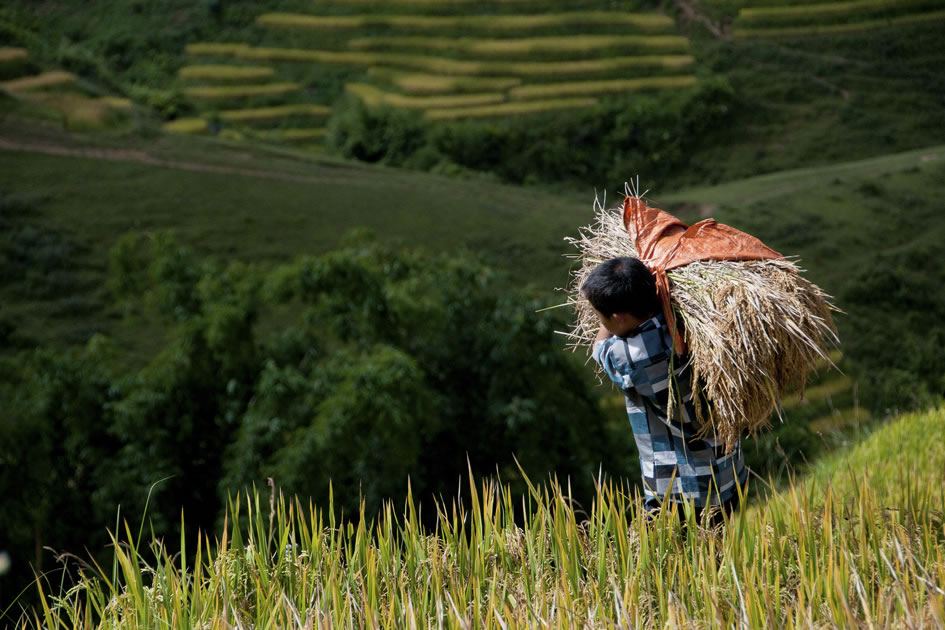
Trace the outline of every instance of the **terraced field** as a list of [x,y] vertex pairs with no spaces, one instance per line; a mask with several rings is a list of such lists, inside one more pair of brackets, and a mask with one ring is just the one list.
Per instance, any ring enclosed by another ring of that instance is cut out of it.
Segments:
[[805,2],[782,5],[775,4],[762,6],[743,7],[739,11],[735,26],[735,36],[742,39],[757,38],[784,38],[838,35],[905,25],[938,22],[945,22],[945,10],[939,0],[848,0],[840,2]]
[[[559,10],[562,5],[532,0],[399,0],[394,3],[364,0],[331,0],[319,3],[306,13],[264,13],[255,19],[265,34],[259,42],[191,42],[185,50],[194,64],[181,69],[179,77],[207,125],[191,120],[169,122],[167,130],[188,132],[212,129],[212,120],[226,120],[239,105],[234,99],[245,98],[244,106],[308,103],[331,105],[347,92],[369,105],[415,110],[432,120],[516,116],[592,107],[602,98],[644,90],[676,90],[696,83],[688,40],[678,33],[674,21],[663,13],[614,10]],[[337,84],[312,95],[315,71],[341,77]],[[276,121],[273,126],[288,130],[288,125]],[[321,137],[314,126],[309,128],[313,137]]]
[[0,47],[0,90],[18,100],[39,108],[48,115],[59,117],[66,127],[97,127],[103,125],[110,118],[133,107],[128,99],[96,94],[87,89],[73,73],[55,69],[44,69],[33,62],[27,49],[20,47]]

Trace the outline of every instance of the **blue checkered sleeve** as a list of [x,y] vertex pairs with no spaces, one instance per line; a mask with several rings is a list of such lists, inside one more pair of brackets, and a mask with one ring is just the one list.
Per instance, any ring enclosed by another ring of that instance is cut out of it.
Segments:
[[[695,437],[702,427],[697,420],[693,403],[692,378],[688,357],[679,357],[672,351],[672,340],[663,315],[659,314],[645,322],[626,337],[613,337],[597,342],[593,350],[593,357],[607,375],[626,395],[626,408],[639,453],[645,494],[648,498],[661,499],[667,496],[675,501],[690,500],[698,507],[725,502],[736,493],[736,484],[743,484],[746,476],[740,446],[726,454],[723,444],[712,439]],[[676,400],[672,418],[668,415],[670,393]]]

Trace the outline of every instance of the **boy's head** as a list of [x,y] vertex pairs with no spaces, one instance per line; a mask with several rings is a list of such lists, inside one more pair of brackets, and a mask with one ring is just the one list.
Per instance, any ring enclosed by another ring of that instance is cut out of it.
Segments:
[[598,266],[590,273],[581,286],[581,293],[591,304],[600,318],[602,325],[615,335],[623,336],[657,313],[660,307],[653,276],[643,263],[638,259],[630,257],[622,257],[608,260]]

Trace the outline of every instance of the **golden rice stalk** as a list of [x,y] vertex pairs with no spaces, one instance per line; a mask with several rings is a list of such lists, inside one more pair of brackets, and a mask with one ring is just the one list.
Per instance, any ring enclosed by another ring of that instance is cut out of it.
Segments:
[[[789,386],[803,387],[818,358],[831,364],[827,347],[839,342],[830,312],[837,310],[822,290],[801,276],[801,269],[789,259],[755,261],[700,261],[668,271],[672,306],[685,331],[692,369],[693,390],[702,392],[710,404],[706,409],[695,395],[696,410],[704,424],[704,435],[723,442],[730,450],[746,432],[750,434],[769,425],[773,410],[781,417],[780,402]],[[599,263],[618,256],[639,256],[624,226],[621,209],[608,210],[597,204],[595,223],[581,229],[578,237],[565,239],[579,250],[574,257],[582,263],[572,274],[566,302],[575,308],[577,317],[573,329],[565,334],[572,350],[582,347],[589,351],[600,325],[589,303],[579,292],[584,280]]]

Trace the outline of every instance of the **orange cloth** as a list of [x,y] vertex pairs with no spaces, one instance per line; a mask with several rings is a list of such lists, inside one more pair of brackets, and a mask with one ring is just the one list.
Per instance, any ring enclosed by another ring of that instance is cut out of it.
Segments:
[[670,286],[666,271],[697,261],[715,260],[738,261],[782,258],[781,254],[767,247],[759,239],[709,218],[689,226],[664,211],[648,207],[641,199],[627,196],[624,201],[623,218],[624,225],[634,242],[640,258],[655,277],[658,296],[662,303],[667,324],[673,335],[674,347],[677,354],[686,354],[686,344],[676,325],[670,301]]

